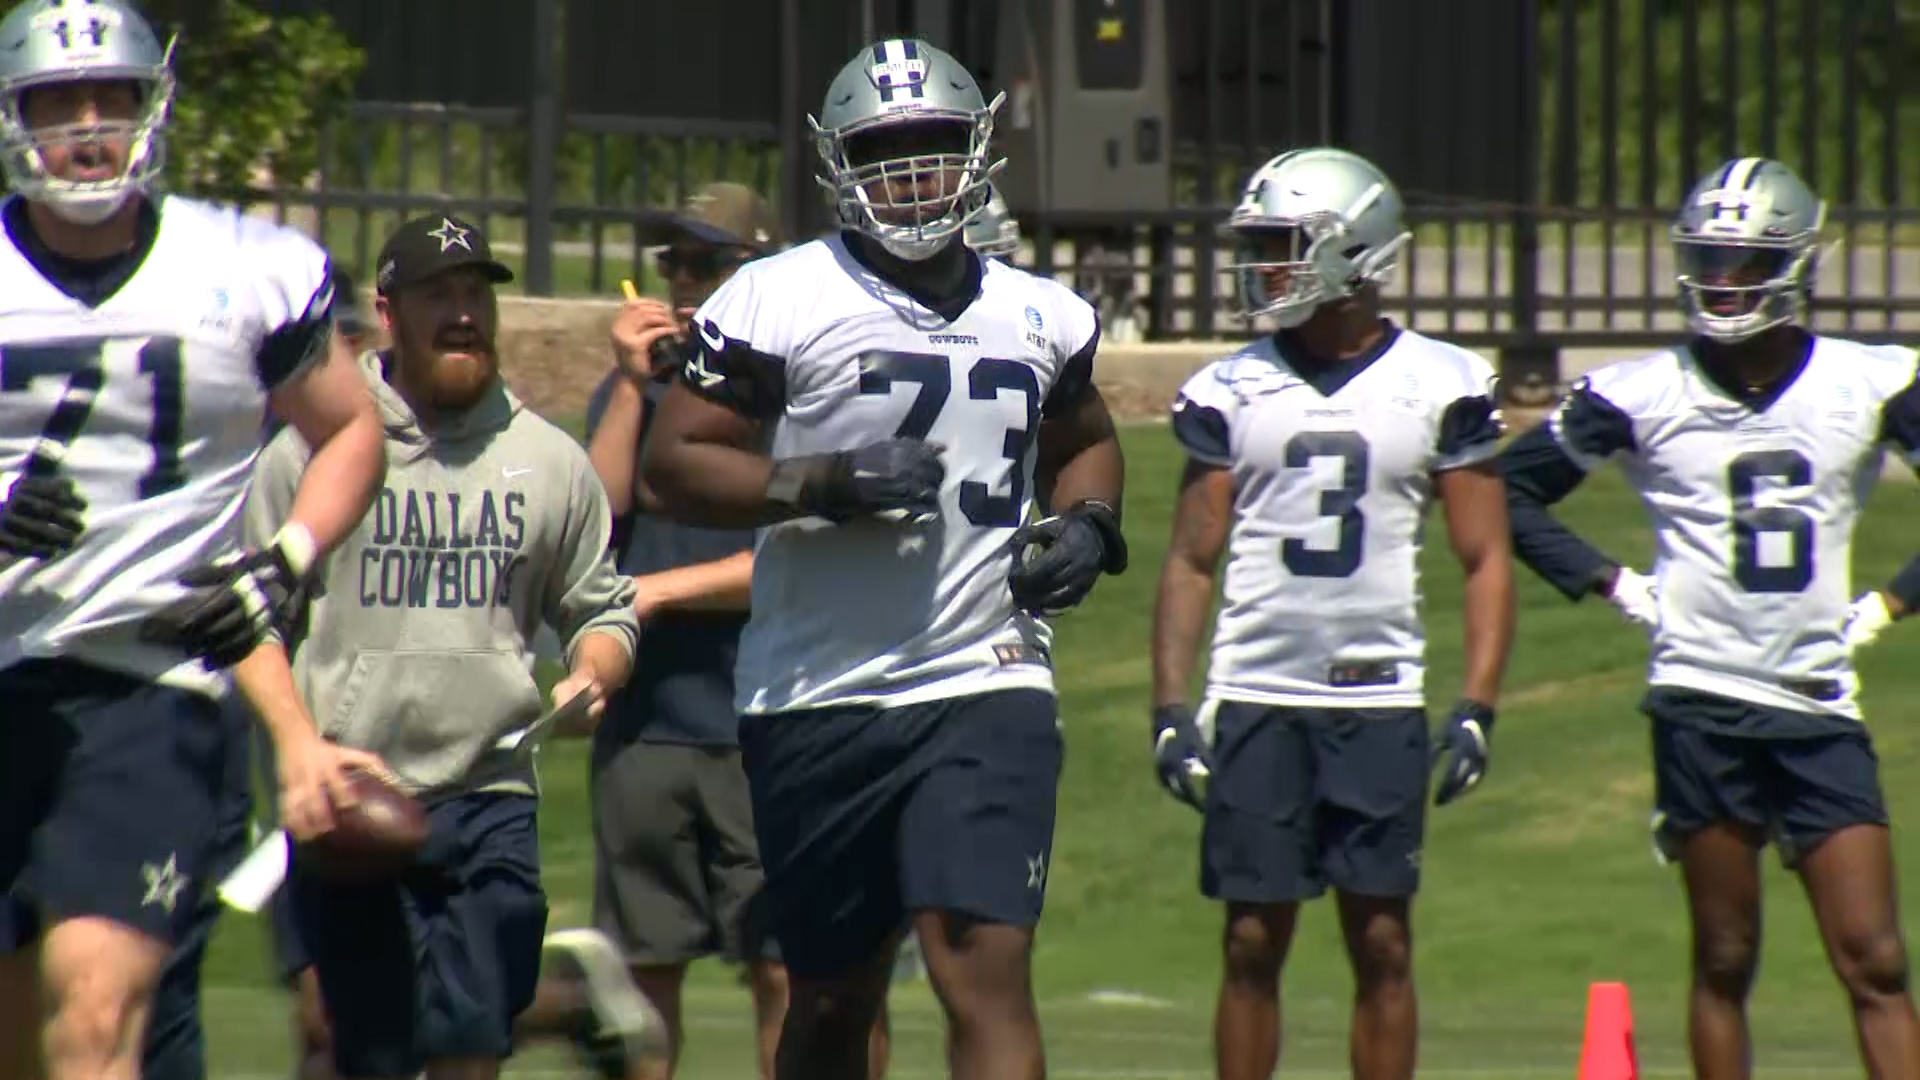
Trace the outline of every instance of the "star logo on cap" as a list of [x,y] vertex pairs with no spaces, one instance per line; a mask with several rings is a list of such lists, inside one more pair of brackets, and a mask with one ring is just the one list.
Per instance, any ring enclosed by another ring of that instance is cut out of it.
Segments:
[[455,245],[469,251],[473,251],[468,238],[470,230],[457,225],[448,218],[443,217],[441,225],[426,234],[440,242],[440,250],[443,254]]

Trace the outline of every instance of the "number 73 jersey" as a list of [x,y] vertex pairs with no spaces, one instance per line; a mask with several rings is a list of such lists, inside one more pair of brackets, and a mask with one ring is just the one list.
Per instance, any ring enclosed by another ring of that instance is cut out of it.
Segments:
[[[1892,444],[1911,462],[1920,464],[1920,387],[1915,387],[1916,357],[1912,350],[1814,337],[1803,367],[1768,401],[1744,405],[1714,384],[1685,347],[1606,366],[1575,385],[1549,423],[1549,431],[1571,462],[1585,472],[1607,459],[1615,460],[1648,509],[1654,535],[1659,621],[1653,637],[1649,683],[1692,688],[1782,709],[1858,718],[1857,683],[1842,632],[1851,597],[1851,545],[1861,510],[1883,467],[1885,446]],[[1816,694],[1801,692],[1808,686],[1832,688]]]
[[51,284],[9,238],[0,238],[0,475],[43,474],[69,476],[88,505],[78,546],[53,560],[22,560],[0,567],[0,668],[29,656],[69,656],[128,673],[199,689],[215,688],[205,670],[137,642],[138,620],[182,594],[176,579],[189,568],[236,547],[240,509],[265,426],[267,391],[324,353],[331,331],[332,293],[325,254],[303,235],[220,208],[171,197],[159,204],[157,231],[142,263],[112,296],[91,307]]
[[1405,329],[1392,328],[1371,354],[1332,366],[1292,361],[1286,336],[1264,338],[1202,369],[1185,384],[1172,406],[1172,432],[1192,460],[1231,472],[1234,504],[1224,585],[1207,679],[1207,696],[1269,704],[1329,707],[1416,707],[1424,704],[1424,640],[1419,613],[1418,560],[1435,473],[1490,461],[1501,436],[1490,365],[1476,355]]
[[1063,286],[991,260],[976,260],[979,279],[963,309],[935,312],[874,273],[833,236],[743,266],[694,316],[701,347],[681,373],[690,392],[760,422],[769,431],[775,459],[850,450],[897,437],[940,444],[946,472],[940,519],[921,527],[866,520],[831,527],[817,520],[790,521],[761,530],[756,547],[751,618],[741,637],[736,673],[738,708],[753,713],[867,702],[894,706],[1012,688],[1052,689],[1046,627],[1014,609],[1006,580],[1011,566],[1010,538],[1031,512],[1041,421],[1079,403],[1089,390],[1099,329],[1091,306]]

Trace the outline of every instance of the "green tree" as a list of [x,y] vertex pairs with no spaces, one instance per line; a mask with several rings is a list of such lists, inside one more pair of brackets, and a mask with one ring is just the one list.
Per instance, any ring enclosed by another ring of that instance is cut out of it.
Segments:
[[243,0],[155,0],[144,5],[158,32],[179,34],[174,59],[177,88],[169,150],[169,178],[176,189],[199,191],[242,203],[257,201],[260,183],[301,184],[317,166],[323,128],[346,115],[365,56],[323,13],[307,17],[267,16]]
[[[1905,4],[1882,0],[1737,0],[1730,5],[1711,0],[1542,0],[1543,195],[1553,195],[1558,125],[1571,125],[1574,159],[1565,163],[1576,182],[1572,205],[1598,206],[1602,163],[1612,151],[1622,203],[1636,204],[1644,177],[1653,180],[1655,206],[1666,207],[1697,178],[1682,174],[1682,95],[1687,93],[1685,11],[1693,8],[1699,38],[1694,60],[1699,98],[1696,168],[1708,168],[1729,153],[1761,153],[1771,132],[1776,156],[1812,180],[1831,202],[1873,208],[1899,206],[1920,191],[1920,111],[1912,101],[1913,69],[1920,64],[1920,21]],[[1604,138],[1601,113],[1604,84],[1610,80],[1617,90],[1619,143],[1611,149]],[[1575,114],[1559,117],[1558,76],[1571,64],[1577,89]],[[1614,67],[1604,66],[1607,7],[1616,11]],[[1562,17],[1574,17],[1577,48],[1572,56],[1562,55]],[[1771,66],[1778,92],[1773,113],[1768,113],[1763,67]],[[1653,159],[1642,159],[1641,125],[1652,124],[1655,135]],[[1737,80],[1726,81],[1722,59],[1729,44],[1737,60]],[[1646,30],[1651,29],[1652,79],[1644,80]],[[1850,78],[1856,98],[1850,118],[1845,92]],[[1766,32],[1769,9],[1778,17],[1771,40]],[[1802,139],[1803,118],[1810,125],[1811,146]],[[1851,190],[1843,163],[1853,158]]]

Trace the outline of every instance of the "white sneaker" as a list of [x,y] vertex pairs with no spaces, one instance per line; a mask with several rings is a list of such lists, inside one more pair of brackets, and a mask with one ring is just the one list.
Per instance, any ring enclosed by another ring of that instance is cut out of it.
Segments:
[[621,952],[608,936],[589,927],[552,932],[543,941],[548,958],[545,971],[561,978],[576,979],[584,984],[591,1017],[571,1038],[584,1063],[609,1080],[624,1080],[634,1060],[665,1057],[669,1048],[669,1035],[664,1018],[631,978]]

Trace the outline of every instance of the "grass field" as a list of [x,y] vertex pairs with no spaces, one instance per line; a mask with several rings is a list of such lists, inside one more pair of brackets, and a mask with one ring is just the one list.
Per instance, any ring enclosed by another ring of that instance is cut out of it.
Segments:
[[[1488,781],[1472,798],[1433,816],[1416,926],[1425,1076],[1566,1077],[1576,1068],[1588,984],[1619,980],[1630,984],[1645,1075],[1685,1076],[1682,1030],[1686,943],[1678,879],[1652,864],[1646,826],[1651,792],[1645,724],[1637,712],[1646,647],[1604,604],[1568,605],[1523,571],[1520,633]],[[1220,916],[1197,895],[1197,816],[1166,797],[1152,780],[1147,754],[1148,624],[1178,461],[1164,428],[1130,430],[1129,524],[1136,568],[1059,625],[1059,668],[1069,751],[1037,975],[1054,1077],[1210,1077],[1209,1031]],[[1797,885],[1769,859],[1767,942],[1756,1004],[1756,1055],[1762,1077],[1858,1077],[1843,1000],[1827,970]],[[264,927],[230,915],[206,975],[213,1074],[228,1078],[286,1076],[285,1001],[269,982]],[[1328,907],[1309,912],[1287,976],[1285,1076],[1344,1076],[1348,981]],[[543,835],[554,926],[581,924],[587,916],[590,850],[582,748],[559,744],[546,751]],[[1912,701],[1920,699],[1920,629],[1897,627],[1864,660],[1867,699],[1896,815],[1920,769]],[[692,988],[687,1080],[751,1077],[747,998],[723,969],[707,966]],[[1565,518],[1617,556],[1644,561],[1649,543],[1636,502],[1610,475],[1592,483],[1565,507]],[[1451,702],[1459,668],[1459,576],[1444,545],[1429,553],[1427,585],[1435,707]],[[1869,514],[1855,558],[1858,580],[1877,583],[1912,552],[1913,488],[1885,489]],[[896,992],[896,1077],[939,1077],[939,1019],[922,984]],[[562,1055],[535,1051],[515,1060],[520,1076],[568,1068]],[[1089,998],[1103,989],[1144,995],[1150,1003],[1112,1006]],[[1901,847],[1911,897],[1920,855],[1907,831]]]

